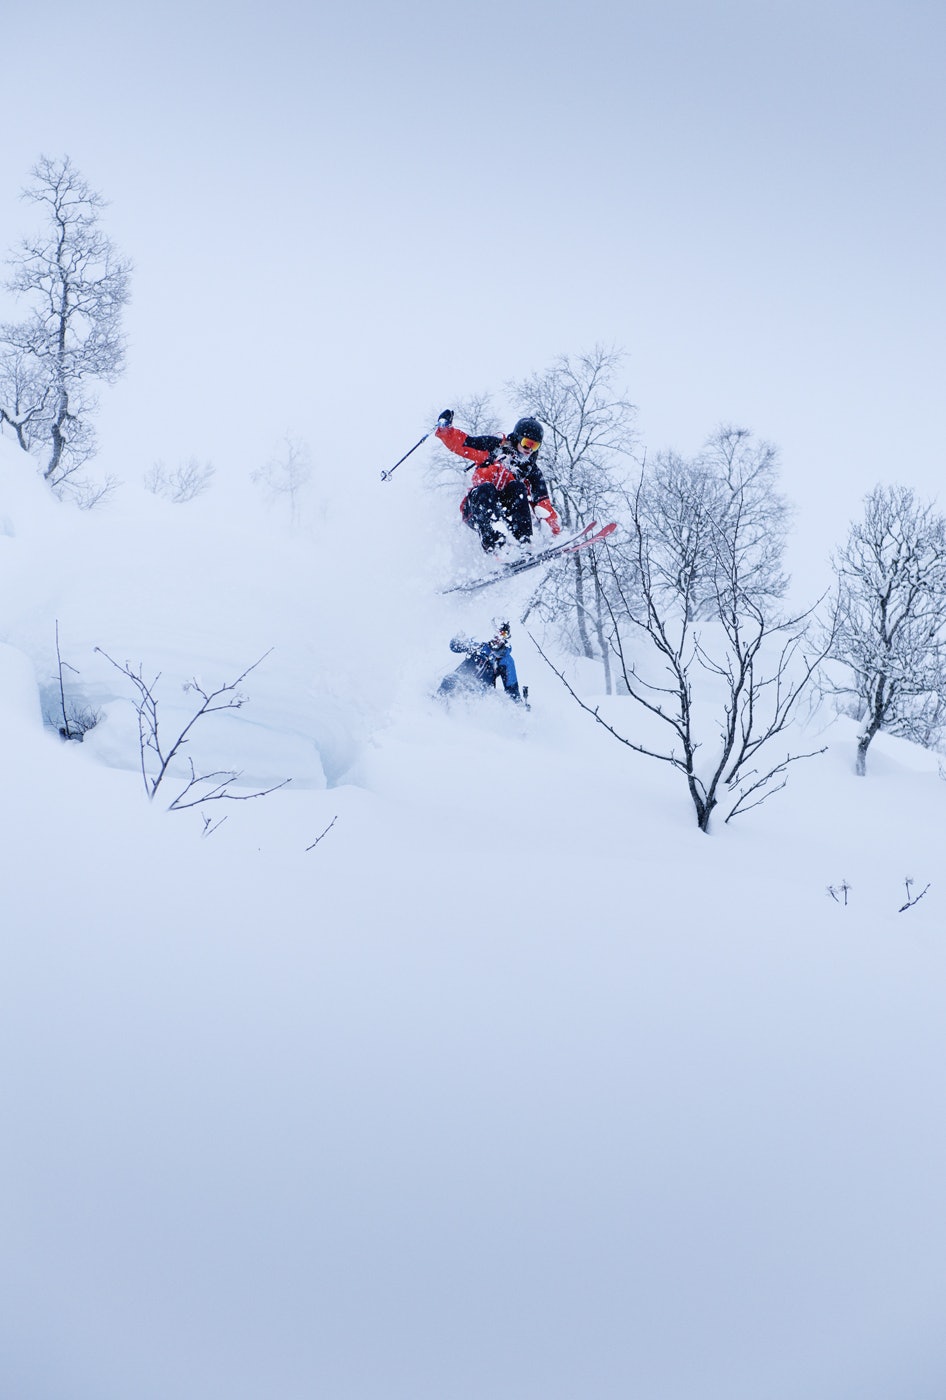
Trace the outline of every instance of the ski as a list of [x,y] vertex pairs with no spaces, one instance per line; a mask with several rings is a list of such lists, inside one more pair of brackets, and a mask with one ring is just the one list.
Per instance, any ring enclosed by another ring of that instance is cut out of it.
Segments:
[[597,522],[592,522],[582,530],[565,541],[558,542],[539,551],[504,564],[498,572],[488,577],[461,582],[444,589],[443,594],[458,591],[474,591],[516,576],[521,573],[598,542],[608,537],[617,527],[616,522],[611,522],[599,527]]

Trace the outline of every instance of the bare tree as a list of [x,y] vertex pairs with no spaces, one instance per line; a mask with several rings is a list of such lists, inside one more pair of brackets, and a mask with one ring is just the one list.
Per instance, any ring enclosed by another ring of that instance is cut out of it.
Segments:
[[[33,356],[14,344],[0,340],[0,432],[6,424],[12,428],[20,447],[28,452],[34,439],[38,436],[48,398],[38,364]],[[7,328],[0,328],[1,337]]]
[[722,503],[722,544],[718,543],[716,552],[725,560],[724,571],[732,575],[731,558],[737,552],[739,557],[738,586],[748,596],[770,601],[784,596],[790,580],[782,568],[785,544],[792,513],[787,501],[778,490],[778,456],[776,448],[766,440],[757,440],[747,429],[724,424],[708,439],[697,459],[698,466],[717,481]]
[[8,288],[28,303],[27,319],[0,327],[0,418],[12,426],[22,447],[43,454],[45,479],[60,490],[96,449],[91,419],[96,403],[91,387],[98,382],[113,383],[124,369],[124,341],[120,327],[122,310],[129,298],[130,263],[119,256],[98,225],[104,201],[85,181],[68,157],[55,161],[43,157],[31,173],[34,181],[23,196],[43,210],[46,226],[35,238],[26,238],[12,261],[14,272]]
[[908,487],[877,485],[866,498],[863,519],[852,525],[845,545],[834,558],[839,590],[839,615],[829,655],[845,668],[845,680],[827,683],[829,691],[848,700],[862,724],[857,743],[856,773],[864,776],[869,745],[880,730],[931,746],[938,741],[946,711],[946,519],[928,502],[920,501]]
[[[669,454],[642,475],[629,501],[630,543],[624,550],[607,549],[612,585],[605,595],[611,614],[611,642],[626,692],[648,719],[641,739],[627,738],[568,687],[578,702],[629,749],[666,763],[685,778],[700,829],[705,832],[721,799],[728,803],[725,821],[760,804],[785,785],[788,765],[811,754],[785,753],[767,760],[762,752],[785,730],[824,653],[809,643],[811,611],[785,615],[780,606],[788,582],[781,570],[788,508],[774,489],[775,453],[760,450],[742,430],[721,429],[698,460],[688,464]],[[742,467],[734,469],[733,442],[745,456]],[[764,461],[765,472],[752,469]]]
[[[622,352],[597,346],[590,352],[576,356],[562,355],[545,371],[509,386],[519,403],[546,426],[541,463],[565,529],[579,528],[592,520],[614,519],[628,472],[635,440],[633,425],[636,409],[615,384],[623,359]],[[611,689],[605,580],[596,565],[594,552],[575,552],[564,569],[554,571],[533,604],[536,611],[547,619],[554,619],[574,648],[587,658],[600,657],[605,667],[606,689]]]
[[292,525],[298,523],[301,511],[302,496],[312,477],[311,453],[307,444],[296,440],[287,435],[280,452],[273,455],[265,465],[251,473],[251,479],[265,491],[270,502],[285,501],[288,507]]
[[[656,455],[651,471],[643,476],[634,505],[647,536],[649,569],[662,592],[673,594],[690,619],[717,615],[727,586],[737,587],[748,597],[770,600],[784,597],[788,582],[781,565],[790,512],[787,503],[777,490],[777,454],[771,443],[757,442],[747,430],[724,424],[712,435],[696,458],[688,461],[672,451]],[[637,554],[637,530],[632,532],[632,556]],[[639,571],[639,560],[634,556],[631,569]],[[738,599],[725,600],[730,608]]]
[[622,352],[597,346],[593,351],[573,357],[562,354],[547,370],[509,386],[516,399],[548,428],[542,447],[542,467],[552,489],[566,527],[582,526],[606,504],[614,505],[634,442],[633,423],[636,407],[621,395],[614,382],[623,360]]

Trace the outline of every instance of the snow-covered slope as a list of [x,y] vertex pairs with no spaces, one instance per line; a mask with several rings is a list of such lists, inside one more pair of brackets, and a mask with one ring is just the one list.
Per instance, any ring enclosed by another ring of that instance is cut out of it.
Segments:
[[[826,756],[796,766],[786,792],[709,839],[696,831],[682,786],[621,748],[576,708],[518,630],[515,655],[534,704],[527,715],[499,698],[446,713],[428,697],[452,658],[450,634],[482,631],[502,600],[438,595],[469,542],[409,475],[381,487],[373,464],[356,464],[337,496],[319,482],[297,527],[235,480],[174,506],[129,484],[110,505],[86,515],[52,501],[13,448],[0,441],[0,800],[3,812],[2,1096],[5,1305],[0,1322],[0,1394],[22,1400],[638,1400],[935,1400],[946,1383],[940,1304],[946,1283],[943,784],[931,754],[880,738],[865,781],[852,777],[853,728],[819,719]],[[153,676],[169,731],[191,712],[190,678],[211,689],[262,658],[243,686],[248,702],[195,730],[189,752],[199,766],[240,770],[243,794],[290,776],[289,788],[213,812],[229,819],[205,840],[199,812],[170,813],[144,799],[129,683],[96,648]],[[103,715],[83,744],[63,744],[40,717],[57,699],[56,621],[69,690]],[[905,877],[930,893],[904,914]],[[847,906],[826,894],[848,883]]]

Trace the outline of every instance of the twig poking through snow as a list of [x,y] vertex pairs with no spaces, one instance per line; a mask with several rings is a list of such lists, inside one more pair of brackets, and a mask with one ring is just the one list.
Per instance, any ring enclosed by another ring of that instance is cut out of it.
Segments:
[[305,847],[306,851],[311,851],[327,834],[332,828],[338,819],[337,813],[336,815],[329,824],[310,846]]
[[914,897],[911,897],[911,889],[914,882],[910,877],[905,877],[905,884],[907,900],[898,910],[898,912],[904,912],[919,902],[925,895],[931,886],[929,881],[922,891]]

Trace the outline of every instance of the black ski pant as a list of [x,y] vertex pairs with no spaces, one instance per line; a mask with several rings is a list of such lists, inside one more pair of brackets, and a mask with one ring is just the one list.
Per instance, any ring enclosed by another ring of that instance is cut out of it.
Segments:
[[500,490],[490,483],[483,483],[473,488],[462,503],[462,515],[467,524],[479,532],[483,549],[488,552],[494,550],[503,537],[495,528],[496,523],[505,522],[516,540],[523,541],[531,539],[532,535],[531,507],[526,489],[522,482],[513,480]]

